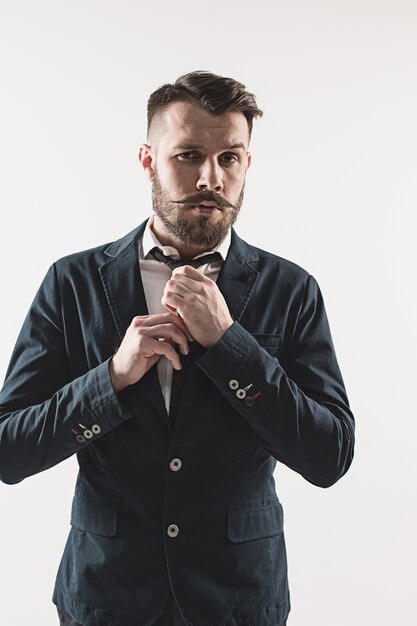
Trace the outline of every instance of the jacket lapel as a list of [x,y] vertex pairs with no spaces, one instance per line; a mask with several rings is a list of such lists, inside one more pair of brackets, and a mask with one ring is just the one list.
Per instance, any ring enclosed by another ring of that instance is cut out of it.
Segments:
[[[101,278],[112,315],[121,341],[133,318],[138,315],[148,315],[148,311],[139,267],[138,242],[143,233],[146,221],[137,228],[121,239],[111,244],[104,252],[110,259],[99,268]],[[156,366],[152,367],[145,376],[147,384],[143,385],[150,399],[170,430],[172,429],[168,417],[160,385]]]
[[225,299],[232,316],[235,321],[240,321],[255,285],[259,275],[259,273],[255,267],[258,261],[258,257],[254,249],[237,236],[233,228],[232,230],[231,245],[226,259],[222,267],[218,277],[217,284]]
[[[226,259],[223,264],[217,280],[217,285],[225,299],[234,321],[240,321],[260,273],[253,266],[259,260],[253,248],[237,236],[233,228],[231,243]],[[190,363],[182,392],[182,396],[175,419],[175,430],[177,430],[190,409],[198,394],[205,379],[205,375],[195,362],[204,354],[205,350],[199,343],[193,347],[190,357]]]

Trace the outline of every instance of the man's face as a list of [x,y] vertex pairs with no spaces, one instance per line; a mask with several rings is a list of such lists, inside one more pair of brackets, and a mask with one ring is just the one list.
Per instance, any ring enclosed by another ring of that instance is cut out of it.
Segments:
[[250,156],[248,152],[249,134],[246,118],[239,112],[231,112],[216,117],[189,103],[174,102],[161,113],[150,134],[151,145],[141,147],[140,159],[152,183],[153,208],[156,214],[154,225],[179,243],[192,248],[210,249],[219,244],[237,217],[243,198],[245,175],[250,163]]

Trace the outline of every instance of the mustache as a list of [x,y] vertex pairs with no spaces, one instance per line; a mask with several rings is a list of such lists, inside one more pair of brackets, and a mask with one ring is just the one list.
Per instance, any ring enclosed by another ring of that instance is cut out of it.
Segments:
[[175,200],[171,201],[174,203],[183,204],[188,204],[197,205],[205,201],[213,202],[220,209],[231,208],[235,209],[238,208],[219,195],[214,192],[205,191],[193,195],[183,199],[175,201]]

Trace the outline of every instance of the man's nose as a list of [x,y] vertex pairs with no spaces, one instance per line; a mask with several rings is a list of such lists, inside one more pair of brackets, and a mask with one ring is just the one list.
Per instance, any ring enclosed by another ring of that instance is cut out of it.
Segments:
[[207,190],[219,192],[223,189],[222,170],[220,166],[217,162],[213,162],[205,161],[201,166],[199,170],[199,175],[196,186],[200,190]]

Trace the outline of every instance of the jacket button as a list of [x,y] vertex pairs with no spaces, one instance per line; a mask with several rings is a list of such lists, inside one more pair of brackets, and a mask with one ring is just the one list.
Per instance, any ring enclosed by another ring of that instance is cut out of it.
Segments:
[[77,435],[76,439],[79,443],[83,443],[85,442],[85,438],[81,435]]
[[91,428],[92,432],[95,434],[99,434],[101,432],[101,428],[98,424],[94,424]]
[[248,407],[252,407],[254,403],[254,399],[250,396],[247,396],[244,400],[244,404]]
[[234,379],[232,379],[229,381],[229,385],[230,389],[234,390],[238,389],[239,385],[238,381]]
[[177,471],[181,468],[182,464],[181,460],[177,458],[173,458],[169,464],[170,469],[173,471]]
[[169,525],[167,531],[168,536],[172,537],[176,537],[179,533],[179,528],[177,525],[173,524]]
[[236,395],[238,399],[242,399],[246,397],[246,391],[243,389],[238,389],[236,393]]
[[85,430],[84,430],[83,434],[86,439],[91,439],[93,436],[93,434],[91,430],[87,429]]

